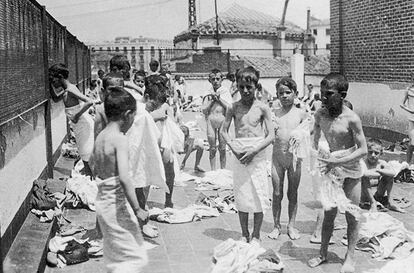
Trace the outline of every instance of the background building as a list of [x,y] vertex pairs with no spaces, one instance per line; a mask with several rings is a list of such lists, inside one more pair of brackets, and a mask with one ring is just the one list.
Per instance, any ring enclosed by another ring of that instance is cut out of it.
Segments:
[[315,54],[321,56],[329,56],[330,54],[330,38],[331,40],[330,33],[330,20],[328,19],[321,20],[312,16],[310,18],[310,29],[312,34],[315,39]]
[[91,50],[91,64],[94,71],[101,69],[108,72],[109,66],[109,61],[111,57],[118,54],[122,54],[127,56],[131,64],[132,68],[147,70],[149,69],[149,62],[153,59],[163,62],[172,58],[173,54],[173,44],[171,40],[166,40],[150,38],[140,36],[139,38],[125,37],[116,37],[114,41],[91,44],[89,46]]
[[360,114],[367,135],[372,135],[393,141],[399,140],[403,137],[400,133],[406,133],[408,128],[407,113],[399,107],[403,99],[405,89],[410,85],[411,75],[414,70],[414,34],[413,30],[414,20],[414,6],[412,1],[341,1],[331,0],[331,54],[330,63],[332,71],[344,73],[350,82],[348,98],[353,104],[356,111]]

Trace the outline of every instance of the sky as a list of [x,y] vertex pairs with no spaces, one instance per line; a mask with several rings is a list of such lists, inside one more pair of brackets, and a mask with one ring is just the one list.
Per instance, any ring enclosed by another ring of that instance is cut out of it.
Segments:
[[[37,0],[41,5],[45,5],[48,12],[80,40],[88,44],[95,42],[110,41],[119,36],[139,37],[140,36],[165,39],[173,39],[175,35],[187,29],[188,25],[188,0]],[[306,25],[306,11],[309,7],[313,16],[322,19],[329,19],[329,0],[289,0],[286,20],[294,23],[305,29]],[[230,7],[233,3],[271,15],[281,19],[285,0],[217,0],[218,12],[223,11]],[[214,16],[214,0],[196,0],[197,18],[198,24]]]

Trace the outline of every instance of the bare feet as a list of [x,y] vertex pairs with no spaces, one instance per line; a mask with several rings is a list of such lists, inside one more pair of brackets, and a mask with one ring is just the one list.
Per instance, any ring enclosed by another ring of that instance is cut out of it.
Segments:
[[398,206],[392,203],[391,203],[389,204],[388,204],[387,208],[390,210],[402,213],[405,213],[406,211]]
[[[321,244],[321,236],[317,236],[313,234],[310,239],[310,243],[317,244]],[[329,244],[334,244],[335,242],[331,236],[330,242],[329,240]]]
[[268,234],[268,236],[270,239],[274,239],[275,240],[279,238],[277,237],[279,237],[281,233],[281,229],[276,227],[275,227],[272,232]]
[[205,170],[198,165],[199,166],[195,166],[194,171],[199,172],[203,172],[204,174]]
[[355,271],[355,267],[353,263],[354,262],[351,262],[345,261],[341,268],[340,273],[354,273]]
[[254,237],[250,240],[250,244],[254,246],[255,247],[260,247],[260,243],[261,243],[260,239],[258,239]]
[[311,258],[308,262],[308,266],[312,268],[316,267],[322,264],[327,262],[327,259],[323,257],[319,256],[317,257]]
[[301,237],[299,231],[293,227],[289,227],[288,225],[287,232],[287,233],[290,239],[292,240],[296,240],[300,238]]

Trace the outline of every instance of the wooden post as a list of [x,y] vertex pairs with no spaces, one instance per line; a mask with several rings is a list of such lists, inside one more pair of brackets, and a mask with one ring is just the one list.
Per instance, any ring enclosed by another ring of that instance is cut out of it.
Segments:
[[45,130],[46,148],[47,170],[47,174],[48,178],[53,178],[53,150],[52,139],[51,116],[51,103],[49,87],[50,87],[48,69],[49,69],[48,52],[47,22],[46,20],[47,18],[46,10],[45,6],[42,6],[42,10],[41,17],[42,23],[43,59],[44,73],[44,77],[45,97],[47,100],[44,105]]
[[230,73],[231,73],[231,69],[230,54],[230,49],[228,49],[227,52],[226,56],[227,58],[227,72]]
[[77,40],[76,36],[74,36],[74,40],[75,56],[75,79],[76,85],[79,89],[79,79],[78,62],[78,49]]

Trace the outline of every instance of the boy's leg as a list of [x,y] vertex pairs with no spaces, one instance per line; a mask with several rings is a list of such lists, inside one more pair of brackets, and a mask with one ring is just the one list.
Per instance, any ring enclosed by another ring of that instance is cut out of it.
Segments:
[[239,217],[239,221],[241,226],[242,233],[242,237],[247,239],[245,240],[248,242],[249,242],[249,238],[250,236],[248,228],[248,213],[246,212],[239,211],[238,213]]
[[169,207],[172,208],[173,206],[172,198],[174,183],[175,176],[174,169],[174,162],[164,162],[164,169],[165,173],[166,181],[167,186],[170,192],[165,194],[166,198],[165,203],[165,207]]
[[[358,238],[360,224],[359,219],[355,218],[356,217],[347,211],[345,214],[348,227],[347,232],[348,243],[347,252],[344,263],[342,267],[341,272],[354,272],[355,268],[355,263],[354,256],[355,248]],[[344,182],[343,188],[346,196],[353,204],[358,206],[360,201],[361,187],[361,183],[360,179],[353,179],[347,178]]]
[[324,211],[324,216],[323,220],[321,236],[322,238],[320,250],[320,256],[312,258],[308,261],[308,265],[313,268],[327,261],[328,248],[329,244],[334,228],[334,223],[337,213],[337,208],[332,208],[332,209]]
[[289,201],[288,208],[289,222],[287,228],[287,233],[291,240],[295,240],[300,238],[300,233],[295,227],[295,223],[298,204],[297,206],[298,188],[300,183],[301,175],[301,162],[302,161],[298,160],[296,166],[296,170],[293,169],[293,165],[289,168],[287,172],[288,178],[288,185],[287,196]]
[[209,145],[209,158],[210,162],[211,170],[216,170],[216,153],[217,149],[216,140],[216,135],[215,130],[211,125],[210,121],[208,119],[206,120],[207,126],[207,138]]
[[256,238],[256,239],[260,240],[260,232],[263,220],[263,216],[264,216],[263,212],[257,212],[259,213],[254,213],[254,227],[252,235],[252,238]]
[[221,169],[225,169],[226,167],[226,143],[222,136],[221,136],[219,128],[216,133],[217,133],[218,137],[218,142],[219,142],[218,146],[220,157],[220,167]]
[[[391,194],[392,194],[392,190],[394,181],[393,177],[382,176],[379,180],[377,190],[375,194],[375,198],[382,200],[381,199],[385,201],[386,200],[388,201],[386,205],[389,209],[395,211],[404,213],[406,211],[405,210],[397,205],[394,201]],[[387,195],[385,198],[385,193],[387,193]]]
[[201,168],[200,164],[204,149],[203,147],[197,147],[196,150],[196,156],[194,168],[195,171],[204,172],[205,172],[205,170]]
[[277,239],[281,232],[280,218],[281,212],[281,204],[283,197],[283,187],[285,172],[285,170],[281,164],[273,156],[272,173],[272,183],[273,187],[272,208],[274,223],[274,230],[267,236],[272,239]]
[[412,156],[414,149],[414,121],[409,120],[409,129],[408,133],[409,137],[409,145],[407,149],[407,160],[408,164],[411,164]]
[[361,205],[366,201],[368,201],[370,204],[370,211],[377,211],[376,202],[374,198],[374,197],[370,191],[371,185],[370,178],[366,177],[362,177],[361,180]]

